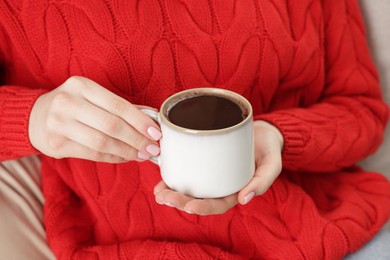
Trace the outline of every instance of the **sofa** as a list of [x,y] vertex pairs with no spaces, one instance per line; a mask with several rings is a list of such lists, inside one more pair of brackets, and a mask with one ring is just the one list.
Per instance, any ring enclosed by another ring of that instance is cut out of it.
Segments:
[[[390,45],[389,41],[390,37],[390,0],[360,0],[362,10],[365,20],[367,30],[367,34],[372,56],[377,66],[385,100],[390,106]],[[377,171],[384,174],[390,180],[390,123],[386,130],[384,142],[374,155],[369,157],[361,163],[361,166],[368,170]],[[390,231],[390,221],[386,228]]]

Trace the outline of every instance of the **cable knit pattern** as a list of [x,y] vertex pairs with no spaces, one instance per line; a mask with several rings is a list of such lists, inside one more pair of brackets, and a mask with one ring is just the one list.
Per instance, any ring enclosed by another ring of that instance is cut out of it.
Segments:
[[337,259],[358,249],[374,235],[388,219],[390,214],[390,184],[383,176],[352,166],[359,160],[373,152],[381,143],[384,127],[388,119],[388,108],[382,101],[377,75],[366,44],[364,28],[357,0],[305,0],[297,1],[275,0],[202,0],[194,1],[172,0],[115,1],[103,0],[86,1],[62,0],[1,0],[0,5],[0,63],[4,75],[0,92],[0,159],[5,160],[35,153],[28,139],[28,116],[34,102],[39,95],[57,87],[72,75],[81,75],[89,78],[133,103],[159,107],[165,98],[180,90],[203,86],[230,89],[247,97],[253,105],[255,118],[268,121],[280,129],[285,139],[283,154],[283,172],[266,194],[257,197],[245,206],[237,206],[223,215],[200,217],[159,205],[154,201],[153,186],[160,180],[159,169],[151,163],[132,162],[115,165],[75,159],[56,160],[42,155],[43,190],[46,198],[45,219],[48,241],[59,259]]

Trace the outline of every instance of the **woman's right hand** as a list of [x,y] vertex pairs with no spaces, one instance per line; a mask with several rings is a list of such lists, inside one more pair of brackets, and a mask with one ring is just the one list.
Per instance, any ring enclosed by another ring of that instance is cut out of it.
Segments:
[[73,76],[57,88],[39,97],[32,108],[29,121],[29,135],[30,141],[35,148],[46,155],[57,158],[73,157],[102,162],[118,163],[133,160],[142,161],[159,154],[159,149],[157,141],[161,138],[160,128],[153,120],[140,111],[139,107],[114,94],[93,81],[83,77]]

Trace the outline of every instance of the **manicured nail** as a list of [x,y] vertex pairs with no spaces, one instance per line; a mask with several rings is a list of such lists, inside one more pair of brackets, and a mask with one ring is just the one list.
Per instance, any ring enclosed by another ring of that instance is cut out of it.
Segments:
[[185,212],[189,214],[194,214],[193,211],[185,209],[184,210]]
[[161,204],[159,205],[163,205],[166,204],[162,201],[156,199],[156,203]]
[[174,207],[174,205],[170,202],[164,202],[164,204],[170,207]]
[[243,205],[247,204],[248,203],[252,200],[255,195],[255,192],[251,191],[253,192],[251,192],[244,197],[244,201]]
[[160,148],[156,145],[155,144],[151,144],[146,147],[146,151],[153,155],[153,156],[157,156],[160,152]]
[[146,154],[140,151],[138,151],[137,157],[140,159],[145,160],[147,160],[151,157]]
[[153,127],[149,127],[147,130],[147,132],[151,138],[152,138],[157,141],[161,138],[162,134],[157,128]]

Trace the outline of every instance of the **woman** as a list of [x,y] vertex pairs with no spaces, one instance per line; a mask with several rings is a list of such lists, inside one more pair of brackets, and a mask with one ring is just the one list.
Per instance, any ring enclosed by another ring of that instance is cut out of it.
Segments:
[[[377,75],[366,44],[363,24],[356,0],[290,1],[142,1],[138,2],[118,1],[26,1],[0,1],[1,54],[5,78],[0,91],[2,160],[40,153],[42,162],[43,191],[45,198],[45,225],[49,244],[59,259],[179,258],[336,259],[359,249],[386,223],[390,214],[390,184],[383,176],[355,167],[355,163],[374,152],[381,142],[388,115],[388,109],[381,96]],[[251,102],[254,110],[255,149],[257,169],[251,182],[238,193],[221,199],[200,200],[172,191],[161,181],[158,168],[146,159],[159,153],[158,141],[161,137],[160,127],[139,111],[139,106],[159,107],[164,99],[177,91],[200,86],[226,88],[241,94]]]

